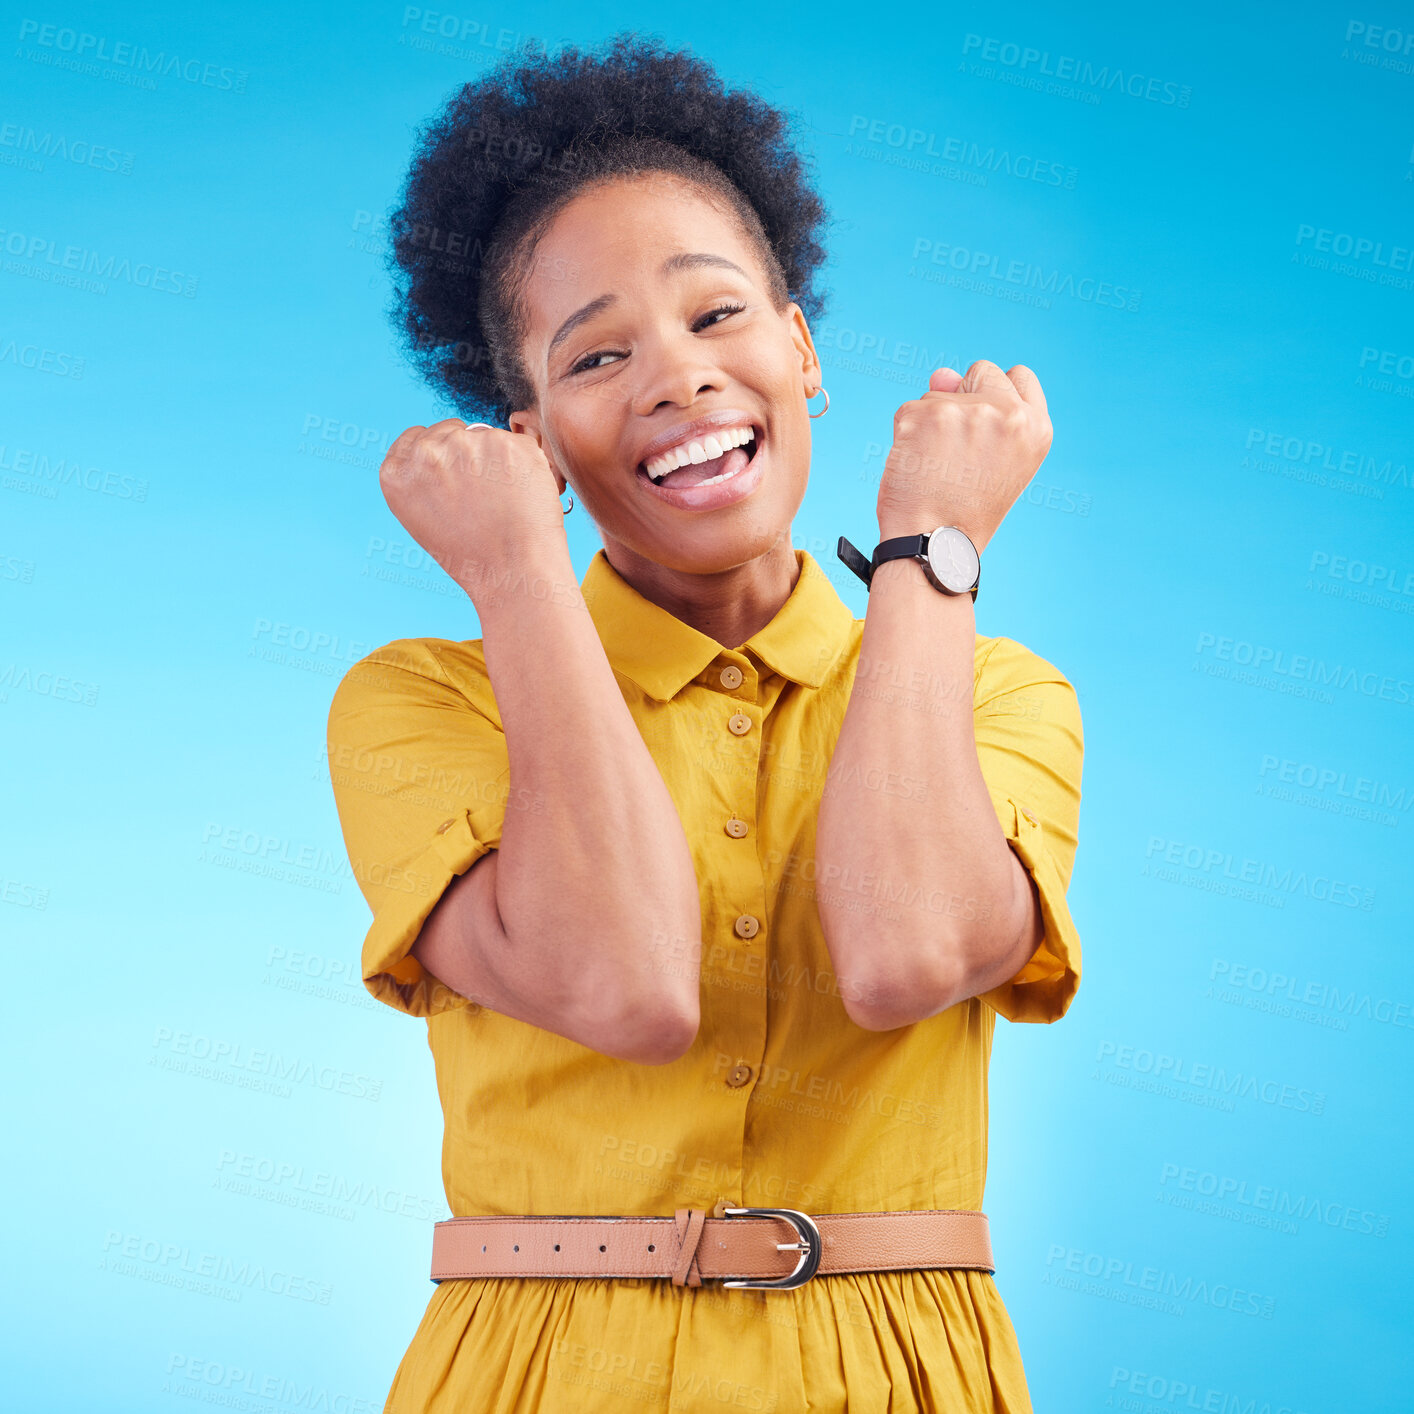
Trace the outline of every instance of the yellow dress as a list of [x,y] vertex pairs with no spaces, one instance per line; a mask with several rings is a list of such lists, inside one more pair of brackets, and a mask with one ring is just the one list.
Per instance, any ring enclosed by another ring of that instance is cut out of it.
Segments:
[[[812,863],[819,794],[855,676],[863,628],[808,551],[795,549],[801,574],[782,610],[741,648],[726,648],[640,596],[597,550],[580,586],[617,681],[679,811],[692,850],[702,902],[701,1027],[690,1051],[663,1067],[624,1062],[459,997],[408,955],[421,925],[450,881],[499,844],[510,783],[507,752],[480,640],[399,639],[367,655],[338,684],[327,723],[330,772],[351,865],[374,915],[362,948],[362,976],[374,997],[426,1022],[444,1116],[443,1179],[451,1214],[672,1214],[678,1206],[791,1206],[813,1213],[985,1207],[988,1066],[996,1012],[1015,1022],[1052,1022],[1064,1014],[1080,983],[1080,943],[1065,900],[1077,841],[1083,739],[1075,689],[1053,666],[1012,639],[976,635],[974,709],[979,760],[1006,837],[1039,887],[1045,940],[1013,980],[908,1027],[871,1033],[850,1021],[837,991],[814,900]],[[675,1286],[667,1279],[456,1279],[437,1284],[389,1389],[385,1414],[593,1411],[1031,1411],[1015,1330],[990,1274],[957,1268],[820,1276],[791,1291]],[[749,715],[756,730],[737,736],[725,725],[735,711]],[[750,826],[740,839],[722,828],[734,816]]]

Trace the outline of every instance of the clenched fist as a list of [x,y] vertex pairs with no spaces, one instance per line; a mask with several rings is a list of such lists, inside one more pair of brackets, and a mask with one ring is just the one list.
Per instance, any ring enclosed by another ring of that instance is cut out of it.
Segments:
[[556,478],[537,442],[530,435],[487,426],[469,427],[460,419],[447,419],[429,427],[411,426],[392,443],[379,471],[380,487],[391,510],[411,535],[476,602],[478,593],[493,586],[503,571],[546,549],[568,551]]
[[963,378],[947,367],[931,373],[927,394],[903,404],[894,416],[894,440],[882,474],[877,507],[881,539],[928,531],[946,523],[960,527],[981,551],[1034,475],[1051,447],[1052,429],[1040,383],[1031,369],[1019,364],[1004,373],[995,363],[978,359]]

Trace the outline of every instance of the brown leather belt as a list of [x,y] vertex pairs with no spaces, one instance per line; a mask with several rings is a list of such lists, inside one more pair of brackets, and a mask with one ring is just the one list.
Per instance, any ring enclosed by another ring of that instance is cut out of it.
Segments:
[[678,1208],[672,1218],[564,1215],[455,1217],[434,1224],[431,1281],[496,1277],[666,1277],[676,1285],[700,1286],[704,1279],[722,1279],[725,1287],[796,1288],[816,1275],[942,1267],[995,1271],[986,1214],[972,1210],[928,1210],[808,1215],[792,1208],[719,1207],[720,1218],[698,1208]]

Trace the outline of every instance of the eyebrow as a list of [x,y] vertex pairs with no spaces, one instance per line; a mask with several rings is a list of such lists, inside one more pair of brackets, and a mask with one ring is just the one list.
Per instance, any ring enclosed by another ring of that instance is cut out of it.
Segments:
[[[722,256],[706,252],[680,253],[668,256],[659,268],[659,273],[665,275],[680,270],[713,267],[729,269],[747,278],[747,272],[735,263]],[[618,295],[606,292],[587,303],[567,318],[559,327],[550,341],[547,351],[547,363],[558,345],[578,327],[618,301]]]

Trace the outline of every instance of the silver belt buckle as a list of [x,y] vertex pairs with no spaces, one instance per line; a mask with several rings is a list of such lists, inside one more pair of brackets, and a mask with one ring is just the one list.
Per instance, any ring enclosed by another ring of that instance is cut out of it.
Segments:
[[801,1253],[794,1272],[780,1278],[759,1280],[740,1278],[723,1280],[722,1285],[729,1288],[792,1289],[803,1285],[816,1275],[822,1257],[823,1245],[818,1226],[808,1214],[795,1209],[763,1207],[730,1207],[722,1209],[724,1217],[749,1216],[777,1217],[790,1222],[795,1229],[800,1240],[792,1243],[776,1243],[777,1250],[795,1250]]

